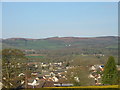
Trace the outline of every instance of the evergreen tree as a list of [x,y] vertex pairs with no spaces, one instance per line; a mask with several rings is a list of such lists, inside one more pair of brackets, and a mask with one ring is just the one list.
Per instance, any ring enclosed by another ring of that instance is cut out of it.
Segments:
[[113,85],[114,84],[118,84],[117,80],[118,82],[118,73],[117,69],[113,55],[112,57],[111,55],[108,59],[108,60],[104,68],[102,79],[102,83],[104,84],[108,84]]

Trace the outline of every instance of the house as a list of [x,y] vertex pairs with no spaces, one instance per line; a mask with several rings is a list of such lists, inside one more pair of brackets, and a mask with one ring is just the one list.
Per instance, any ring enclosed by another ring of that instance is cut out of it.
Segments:
[[60,67],[62,64],[62,62],[57,63]]
[[117,70],[120,71],[120,65],[115,65],[117,66]]
[[50,71],[50,76],[55,76],[55,73],[51,72]]
[[101,72],[104,71],[104,65],[93,65],[88,69],[91,71],[88,77],[89,78],[93,78],[95,80],[95,84],[98,85],[102,84],[100,83],[98,83],[100,78],[101,78],[101,75],[97,72]]
[[0,82],[0,90],[2,90],[2,86],[3,86],[2,82]]
[[94,65],[92,65],[89,70],[95,70],[96,69]]
[[55,74],[57,74],[63,72],[63,70],[61,69],[59,69],[52,72]]
[[63,87],[72,86],[74,85],[69,83],[65,84],[63,83],[57,83],[59,84],[54,84],[54,86],[59,87]]
[[37,72],[33,72],[34,73],[30,73],[32,74],[30,75],[37,76],[38,73]]
[[24,80],[21,80],[21,85],[22,85],[26,82]]
[[101,65],[99,67],[101,71],[104,71],[104,67],[105,66]]
[[29,80],[28,78],[28,87],[31,86],[33,87],[31,88],[34,88],[39,85],[39,83],[38,79],[34,79],[30,78]]
[[35,65],[35,68],[39,67],[37,66],[39,65]]
[[74,79],[76,82],[80,82],[79,77],[74,77]]
[[88,69],[91,71],[88,77],[89,78],[93,78],[95,82],[96,85],[100,85],[102,83],[99,83],[99,78],[100,80],[101,76],[98,72],[102,72],[104,70],[104,66],[102,65],[93,65]]
[[101,75],[99,73],[97,78],[100,79],[101,77]]
[[103,71],[104,69],[103,70],[104,66],[105,65],[92,65],[89,69],[89,70],[96,71]]
[[93,78],[95,77],[91,74],[87,77],[89,78]]
[[60,80],[55,76],[53,77],[52,78],[53,83],[54,82],[58,82]]
[[101,56],[101,57],[106,55],[102,54],[94,54],[94,56]]
[[18,77],[26,75],[24,73],[20,73],[18,76]]
[[41,67],[48,67],[50,65],[46,63],[41,63]]
[[42,86],[43,87],[54,87],[54,82],[52,81],[45,81]]

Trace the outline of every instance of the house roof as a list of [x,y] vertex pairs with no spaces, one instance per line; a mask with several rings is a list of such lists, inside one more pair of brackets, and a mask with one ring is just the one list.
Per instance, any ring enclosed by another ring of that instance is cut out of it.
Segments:
[[46,81],[43,85],[43,87],[54,87],[54,82],[52,81]]
[[94,76],[97,75],[97,72],[92,72],[93,77]]

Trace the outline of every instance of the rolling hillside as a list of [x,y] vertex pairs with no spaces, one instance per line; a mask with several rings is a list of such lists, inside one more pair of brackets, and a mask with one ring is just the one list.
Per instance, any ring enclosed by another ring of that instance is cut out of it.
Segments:
[[100,37],[88,38],[72,37],[55,37],[43,39],[36,39],[20,38],[15,38],[3,39],[2,42],[2,48],[11,48],[26,49],[52,49],[50,50],[65,48],[117,48],[118,46],[118,37],[112,36],[107,36],[105,37]]

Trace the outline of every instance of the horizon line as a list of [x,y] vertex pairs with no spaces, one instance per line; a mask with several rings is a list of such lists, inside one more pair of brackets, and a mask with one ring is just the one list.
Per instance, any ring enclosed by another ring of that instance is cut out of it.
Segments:
[[103,37],[119,37],[119,35],[104,35],[102,36],[53,36],[49,37],[37,38],[24,37],[12,37],[4,38],[0,38],[1,39],[16,39],[14,38],[23,39],[21,38],[26,39],[42,39],[53,38],[57,37],[55,38],[66,38],[70,37],[77,38],[90,38]]

